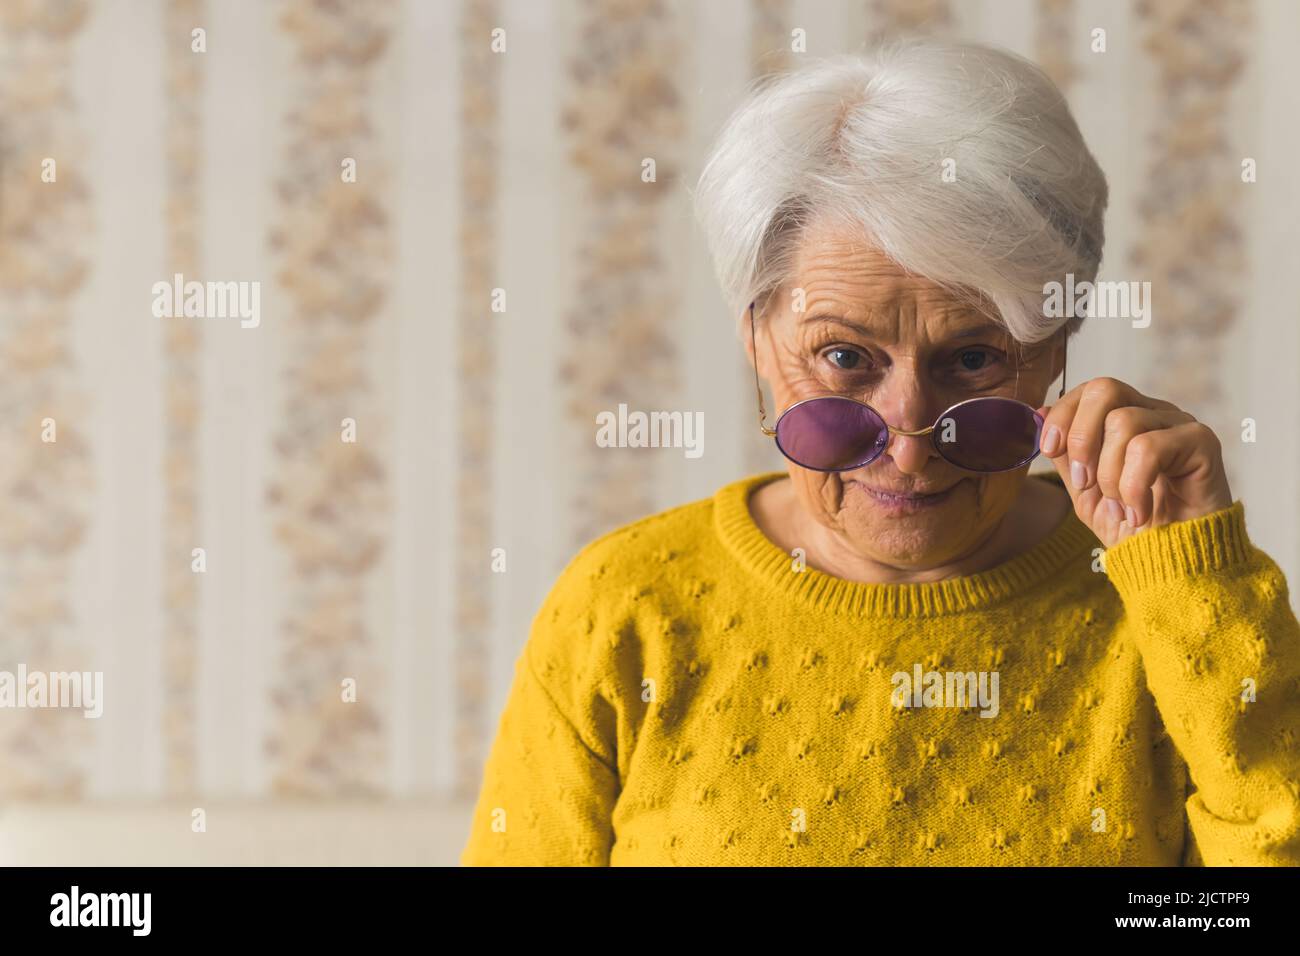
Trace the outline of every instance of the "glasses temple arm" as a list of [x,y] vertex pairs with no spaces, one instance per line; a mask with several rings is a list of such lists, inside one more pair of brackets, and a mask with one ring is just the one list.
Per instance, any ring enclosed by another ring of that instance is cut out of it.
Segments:
[[760,428],[764,434],[770,437],[775,437],[776,431],[768,426],[765,421],[766,414],[757,367],[757,349],[756,332],[754,316],[754,302],[750,303],[749,309],[751,329],[751,340],[756,391],[758,399]]
[[1068,348],[1068,336],[1069,332],[1068,325],[1063,327],[1063,357],[1062,380],[1060,391],[1058,395],[1058,400],[1063,397],[1066,391],[1066,379]]

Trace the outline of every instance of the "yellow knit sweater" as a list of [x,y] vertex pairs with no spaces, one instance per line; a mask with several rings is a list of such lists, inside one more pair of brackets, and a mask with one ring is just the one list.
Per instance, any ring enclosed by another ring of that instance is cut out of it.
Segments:
[[806,569],[762,534],[747,509],[748,494],[773,473],[733,482],[713,496],[628,525],[587,545],[565,570],[533,622],[491,750],[462,863],[473,865],[1299,865],[1300,848],[1300,632],[1280,569],[1247,540],[1242,502],[1208,516],[1141,533],[1106,551],[1072,513],[1037,547],[989,571],[930,584],[867,585]]

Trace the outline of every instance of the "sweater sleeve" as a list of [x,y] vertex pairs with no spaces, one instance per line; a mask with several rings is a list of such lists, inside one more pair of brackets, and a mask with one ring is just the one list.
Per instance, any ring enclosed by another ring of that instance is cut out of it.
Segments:
[[514,679],[485,768],[483,783],[473,814],[469,838],[461,857],[462,866],[608,866],[613,837],[611,818],[620,785],[614,765],[590,746],[530,665],[530,650],[526,646],[516,665]]
[[468,838],[459,861],[465,866],[608,866],[614,841],[612,816],[620,790],[618,696],[613,686],[609,643],[603,636],[601,576],[610,546],[604,538],[584,548],[559,577],[533,621],[527,641],[516,662],[513,679],[486,764]]
[[1242,502],[1226,508],[1202,517],[1144,531],[1107,550],[1103,565],[1136,628],[1134,639],[1143,662],[1148,687],[1190,775],[1185,822],[1189,838],[1184,865],[1300,866],[1300,627],[1291,608],[1286,580],[1275,563],[1248,541]]

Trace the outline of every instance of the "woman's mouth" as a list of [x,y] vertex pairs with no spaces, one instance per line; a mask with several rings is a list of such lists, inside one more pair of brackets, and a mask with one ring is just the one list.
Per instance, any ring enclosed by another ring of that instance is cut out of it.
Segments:
[[860,481],[852,481],[873,503],[878,509],[895,514],[910,514],[933,508],[948,500],[957,486],[952,486],[939,492],[923,493],[908,491],[890,491],[869,486]]

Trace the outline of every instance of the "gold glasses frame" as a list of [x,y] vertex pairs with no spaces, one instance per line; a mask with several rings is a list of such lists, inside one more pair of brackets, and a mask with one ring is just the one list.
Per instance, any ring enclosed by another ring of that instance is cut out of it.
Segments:
[[[793,409],[807,402],[829,397],[854,402],[867,408],[885,424],[888,434],[912,437],[922,437],[933,433],[937,425],[954,409],[971,402],[993,399],[1008,401],[1019,401],[1001,396],[977,396],[954,404],[942,412],[931,426],[917,430],[905,430],[889,425],[876,409],[864,401],[841,395],[829,396],[817,396],[796,402],[782,412],[778,420]],[[751,302],[748,308],[751,328],[751,343],[756,391],[758,402],[758,416],[759,426],[764,435],[776,439],[778,433],[777,429],[766,424],[766,412],[757,365],[757,342],[754,309],[756,302]],[[1063,326],[1063,356],[1062,379],[1058,400],[1065,395],[1068,351],[1068,326]],[[1023,466],[1025,461],[1010,468],[1001,470],[1011,470]]]

